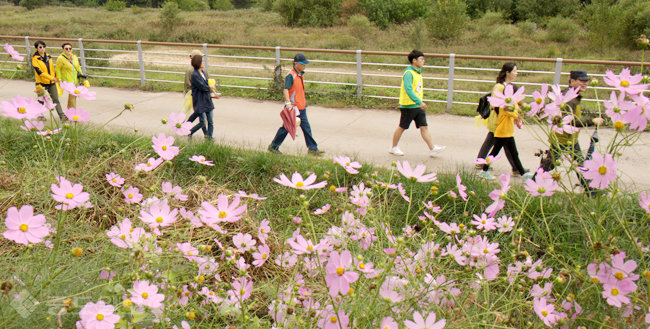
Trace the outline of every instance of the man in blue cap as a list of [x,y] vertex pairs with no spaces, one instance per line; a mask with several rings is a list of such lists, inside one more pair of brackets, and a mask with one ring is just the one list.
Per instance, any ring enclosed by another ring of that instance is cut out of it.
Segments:
[[[306,101],[303,77],[306,65],[310,63],[302,53],[298,53],[294,58],[293,64],[293,68],[285,78],[285,86],[283,92],[285,104],[285,108],[291,108],[295,106],[299,111],[300,126],[304,135],[309,154],[319,156],[325,152],[319,150],[317,144],[312,135],[311,129],[306,112]],[[279,148],[289,132],[282,125],[268,148],[269,152],[280,154]]]

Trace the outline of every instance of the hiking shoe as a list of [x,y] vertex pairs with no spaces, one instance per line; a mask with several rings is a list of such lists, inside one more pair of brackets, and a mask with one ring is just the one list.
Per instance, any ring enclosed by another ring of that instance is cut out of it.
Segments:
[[[522,176],[520,172],[515,169],[513,169],[512,172],[511,176],[514,177],[518,177]],[[524,170],[526,173],[529,172],[529,169],[524,169]]]
[[482,171],[477,175],[480,177],[491,180],[496,178],[493,175],[488,171]]
[[483,169],[483,165],[481,164],[475,164],[474,168],[477,170],[481,170]]
[[320,156],[324,154],[325,152],[321,150],[315,150],[309,149],[308,152],[309,155],[316,156]]
[[522,177],[523,182],[524,182],[529,179],[531,179],[534,175],[534,174],[530,172],[526,172]]
[[435,144],[433,149],[430,152],[430,156],[432,157],[441,152],[447,147]]
[[398,146],[393,147],[389,148],[389,153],[394,154],[392,155],[403,156],[404,154],[404,152],[400,150]]
[[271,146],[270,146],[266,149],[271,153],[278,154],[282,154],[282,152],[278,149]]

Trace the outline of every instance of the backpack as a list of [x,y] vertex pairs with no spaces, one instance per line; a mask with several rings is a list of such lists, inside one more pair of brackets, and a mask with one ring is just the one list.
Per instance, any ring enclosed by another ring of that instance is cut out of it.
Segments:
[[488,100],[488,96],[491,96],[491,93],[488,93],[484,95],[479,99],[479,102],[476,110],[483,119],[486,119],[490,116],[491,108],[490,104]]

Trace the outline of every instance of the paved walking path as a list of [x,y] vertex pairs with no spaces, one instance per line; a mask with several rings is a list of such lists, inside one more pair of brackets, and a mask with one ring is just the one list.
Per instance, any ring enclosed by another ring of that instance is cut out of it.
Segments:
[[[399,146],[407,154],[401,158],[388,153],[393,133],[399,121],[399,112],[367,109],[335,109],[309,105],[307,111],[314,135],[320,149],[326,151],[324,158],[346,155],[368,163],[389,167],[392,161],[407,160],[412,164],[425,163],[428,171],[451,172],[462,166],[469,170],[487,133],[486,127],[475,129],[474,118],[449,115],[428,115],[428,122],[434,143],[446,145],[447,149],[434,158],[428,157],[428,148],[413,125],[403,135]],[[165,118],[171,113],[182,111],[182,96],[180,92],[149,92],[98,87],[90,87],[98,93],[95,101],[79,99],[77,103],[80,108],[90,111],[92,123],[102,124],[119,113],[125,103],[132,103],[136,107],[133,112],[126,112],[107,126],[113,129],[148,131],[160,125],[160,119]],[[223,97],[215,101],[214,121],[215,125],[214,138],[218,143],[257,150],[266,150],[281,123],[279,113],[283,105],[279,102]],[[650,188],[650,133],[644,133],[635,146],[625,150],[619,162],[622,181],[636,191]],[[540,161],[534,154],[539,149],[545,148],[544,144],[536,138],[542,131],[529,126],[515,132],[520,158],[525,168],[535,169]],[[10,81],[0,92],[0,101],[12,99],[15,95],[34,96],[34,83],[24,81]],[[294,142],[289,136],[281,147],[281,152],[300,155],[307,154],[302,132],[298,130],[298,136]],[[494,175],[511,171],[505,157],[494,165]],[[613,129],[601,129],[601,145],[605,145],[613,137]],[[580,133],[580,142],[584,152],[588,148],[590,135],[593,130]],[[157,131],[168,132],[167,127],[161,127]],[[0,79],[0,87],[8,80]],[[201,138],[200,132],[195,135],[195,139]],[[64,105],[67,98],[64,94]]]

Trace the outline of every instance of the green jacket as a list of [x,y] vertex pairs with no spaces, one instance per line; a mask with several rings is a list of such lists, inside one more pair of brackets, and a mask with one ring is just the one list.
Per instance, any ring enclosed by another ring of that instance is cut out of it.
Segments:
[[[407,109],[414,108],[418,108],[422,101],[415,92],[412,87],[413,81],[413,74],[403,74],[403,79],[402,83],[404,91],[408,96],[416,104],[412,105],[400,105],[400,108]],[[414,71],[421,74],[422,68],[416,70],[413,66],[409,66],[405,69],[404,73],[411,73],[408,71]]]
[[72,58],[68,58],[65,54],[61,54],[57,59],[56,64],[56,70],[55,68],[57,78],[64,81],[73,83],[77,86],[79,83],[77,75],[82,72],[79,62],[78,58],[74,54],[70,54]]
[[[577,122],[582,120],[580,103],[583,95],[578,95],[577,97],[566,103],[566,109],[562,112],[562,116],[573,115],[574,119],[570,124],[577,127]],[[554,132],[549,136],[549,140],[550,144],[557,143],[560,145],[574,145],[578,143],[578,139],[579,131],[572,134],[567,133],[561,134]],[[565,95],[569,88],[562,90],[562,93]]]

